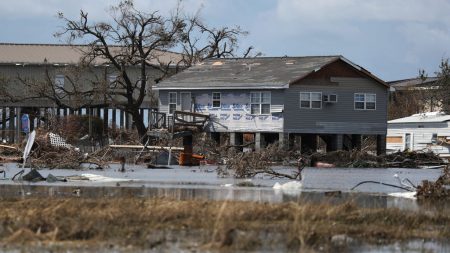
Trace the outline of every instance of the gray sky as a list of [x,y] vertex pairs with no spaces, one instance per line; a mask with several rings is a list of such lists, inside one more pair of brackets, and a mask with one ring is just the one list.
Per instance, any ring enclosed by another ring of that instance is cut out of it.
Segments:
[[[202,8],[201,12],[205,22],[216,26],[231,25],[239,25],[251,34],[242,40],[242,47],[253,45],[266,56],[279,56],[332,55],[339,54],[360,65],[386,81],[408,78],[417,76],[419,69],[425,69],[431,76],[436,71],[441,59],[450,57],[450,0],[184,0],[183,4],[185,11],[193,13]],[[107,7],[117,1],[111,0],[3,0],[0,3],[0,42],[23,43],[56,43],[61,42],[52,36],[63,24],[56,17],[56,12],[61,11],[71,18],[76,18],[80,9],[87,10],[95,20],[107,20]],[[136,6],[140,9],[147,11],[160,10],[165,14],[175,6],[177,0],[135,0]]]

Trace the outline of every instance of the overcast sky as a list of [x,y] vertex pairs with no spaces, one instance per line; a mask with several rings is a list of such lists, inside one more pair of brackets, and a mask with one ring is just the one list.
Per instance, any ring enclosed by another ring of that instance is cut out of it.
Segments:
[[[424,69],[431,75],[436,71],[441,59],[450,57],[450,0],[184,0],[183,4],[185,11],[193,13],[200,8],[204,21],[215,26],[238,25],[251,33],[242,42],[242,47],[253,45],[266,56],[342,55],[365,68],[386,81],[416,77],[420,68]],[[0,0],[0,42],[21,43],[56,43],[61,42],[52,36],[63,24],[56,17],[56,13],[60,11],[70,18],[76,18],[80,9],[86,10],[97,20],[107,20],[107,7],[118,1],[110,0]],[[147,11],[161,10],[164,14],[174,8],[177,0],[135,0],[136,6],[140,9]]]

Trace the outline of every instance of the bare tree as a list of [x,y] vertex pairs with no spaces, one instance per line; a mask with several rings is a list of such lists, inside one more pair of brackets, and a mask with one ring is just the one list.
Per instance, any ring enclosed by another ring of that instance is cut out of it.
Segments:
[[[146,136],[146,129],[140,109],[144,101],[150,100],[149,104],[155,104],[156,99],[150,85],[153,81],[157,82],[180,70],[205,59],[214,58],[234,57],[240,55],[238,46],[240,37],[249,34],[238,26],[231,28],[226,27],[218,28],[212,28],[201,22],[198,12],[194,17],[190,18],[180,13],[180,4],[176,7],[170,16],[166,17],[158,12],[146,12],[136,9],[132,0],[122,0],[116,5],[109,8],[111,22],[97,22],[92,20],[88,13],[81,10],[78,19],[69,19],[62,13],[58,13],[58,18],[64,22],[64,26],[55,36],[64,40],[82,55],[79,64],[65,67],[56,67],[50,64],[45,65],[44,78],[39,79],[20,76],[16,77],[28,92],[26,97],[30,99],[42,98],[52,102],[59,107],[65,107],[75,109],[96,106],[113,106],[126,112],[131,115],[140,137]],[[64,86],[58,85],[55,75],[56,71],[63,73],[66,82]],[[164,57],[164,54],[175,55],[167,50],[179,49],[183,51],[175,57]],[[14,92],[6,96],[13,100],[25,99]],[[252,56],[253,47],[249,47],[241,55],[245,57]],[[112,81],[107,77],[112,73],[118,75]],[[0,92],[3,96],[8,93],[7,88],[3,88]],[[149,75],[158,74],[149,80]],[[171,66],[177,66],[176,70]]]
[[450,114],[450,68],[449,59],[443,59],[439,67],[439,71],[435,73],[438,78],[438,83],[437,81],[438,87],[439,97],[441,101],[443,111],[447,113],[448,114]]
[[[54,103],[57,107],[64,108],[78,109],[93,106],[105,106],[108,104],[105,99],[105,91],[106,81],[94,73],[94,69],[84,65],[63,66],[57,70],[45,60],[43,74],[42,76],[26,76],[19,74],[14,78],[0,78],[1,87],[0,92],[2,97],[10,102],[20,102],[30,100],[44,100]],[[64,78],[64,84],[59,83],[55,76],[55,72],[61,74]]]
[[[105,95],[105,101],[112,104],[130,114],[140,136],[145,136],[146,128],[140,110],[141,105],[146,97],[151,97],[151,86],[147,79],[150,69],[157,68],[162,70],[164,66],[155,66],[155,61],[163,51],[173,48],[177,42],[177,36],[186,24],[179,17],[178,12],[167,18],[156,12],[148,13],[136,9],[131,1],[121,1],[118,5],[110,8],[111,17],[113,21],[109,23],[101,22],[92,22],[87,13],[82,10],[78,20],[72,20],[65,17],[63,13],[59,13],[59,18],[65,22],[64,29],[54,35],[67,38],[69,45],[81,40],[88,41],[87,45],[79,48],[82,52],[82,65],[90,65],[100,62],[110,65],[118,75],[117,79],[102,89],[94,85],[91,91],[98,94],[98,90]],[[138,79],[133,77],[132,71],[137,72]],[[166,66],[172,63],[166,61]],[[164,70],[161,75],[167,74]]]
[[250,46],[242,52],[239,52],[239,48],[240,38],[248,35],[248,31],[243,30],[240,26],[230,27],[232,28],[226,26],[217,28],[211,27],[202,22],[197,12],[195,16],[186,18],[186,25],[180,34],[180,42],[182,49],[183,58],[181,62],[183,66],[189,66],[207,59],[216,58],[245,57],[256,57],[262,54],[259,52],[254,52],[254,47]]
[[411,90],[403,90],[394,92],[390,94],[388,108],[388,120],[390,120],[410,116],[419,113],[423,113],[432,108],[432,103],[429,101],[433,101],[433,99],[429,98],[434,91],[430,90],[419,90],[413,89]]
[[[422,98],[423,102],[427,103],[432,108],[437,107],[441,109],[448,114],[450,114],[450,66],[449,59],[442,59],[439,66],[439,70],[435,72],[436,78],[438,79],[434,83],[433,87],[428,87],[422,90]],[[424,82],[428,78],[428,74],[423,70],[419,70],[419,76]]]

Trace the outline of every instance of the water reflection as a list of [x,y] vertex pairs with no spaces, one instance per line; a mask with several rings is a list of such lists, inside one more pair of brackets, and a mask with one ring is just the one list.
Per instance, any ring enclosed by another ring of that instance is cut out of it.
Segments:
[[346,203],[350,201],[359,207],[366,208],[397,208],[414,211],[424,210],[431,211],[441,210],[445,208],[449,208],[450,204],[446,202],[426,201],[420,201],[391,197],[384,194],[376,194],[345,192],[336,191],[328,192],[318,192],[310,191],[302,192],[296,195],[288,194],[268,188],[222,187],[200,188],[180,185],[176,187],[163,185],[156,187],[124,187],[118,186],[114,187],[106,186],[89,187],[69,186],[19,185],[0,185],[0,197],[5,198],[18,197],[22,198],[33,197],[85,197],[90,198],[133,197],[142,197],[146,198],[161,197],[179,200],[227,200],[260,202],[277,203],[289,202],[304,203],[326,203],[334,205]]

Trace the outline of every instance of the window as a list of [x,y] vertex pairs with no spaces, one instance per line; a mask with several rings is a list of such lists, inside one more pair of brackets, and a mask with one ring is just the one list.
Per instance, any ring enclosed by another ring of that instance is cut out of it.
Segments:
[[169,114],[174,114],[172,113],[176,110],[177,102],[177,93],[175,92],[169,92]]
[[354,96],[354,109],[357,110],[375,110],[376,108],[376,94],[364,93],[355,93]]
[[322,93],[320,92],[300,92],[300,108],[315,109],[321,109],[322,105]]
[[432,136],[431,143],[433,144],[437,144],[438,140],[438,134],[437,133],[433,133]]
[[112,75],[108,76],[108,83],[110,88],[115,88],[117,85],[117,76],[115,75]]
[[271,100],[271,93],[269,92],[251,92],[250,94],[251,114],[270,114]]
[[64,86],[65,76],[63,75],[56,75],[55,78],[55,91],[58,92],[62,92],[64,88]]
[[219,92],[213,92],[212,95],[212,107],[215,108],[220,108],[221,106],[221,93]]

